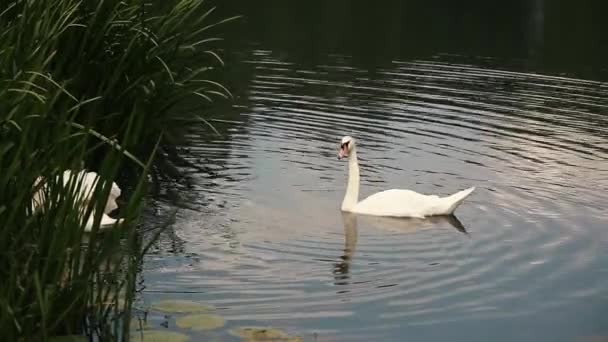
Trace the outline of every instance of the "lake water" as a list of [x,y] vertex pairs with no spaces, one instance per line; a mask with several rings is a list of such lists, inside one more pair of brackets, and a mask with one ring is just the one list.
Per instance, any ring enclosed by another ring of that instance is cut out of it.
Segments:
[[[187,181],[167,185],[153,200],[154,213],[148,220],[150,227],[163,221],[176,208],[177,216],[143,264],[140,307],[162,300],[187,300],[214,306],[227,323],[224,328],[194,333],[175,326],[175,315],[148,312],[149,325],[188,334],[195,340],[238,340],[227,331],[240,326],[275,327],[309,341],[608,341],[608,86],[606,50],[596,44],[603,40],[594,13],[607,6],[598,2],[595,7],[556,8],[543,1],[520,2],[494,7],[475,1],[467,7],[388,1],[384,8],[355,7],[347,2],[306,2],[308,6],[269,1],[263,6],[232,0],[224,11],[248,15],[229,35],[233,40],[227,51],[230,68],[225,81],[235,92],[234,107],[214,117],[220,136],[195,131],[183,155],[197,167],[183,167]],[[444,195],[475,185],[478,189],[456,210],[456,218],[413,220],[360,217],[344,214],[339,209],[347,180],[347,163],[336,159],[341,136],[356,136],[361,167],[361,196],[393,187]],[[565,25],[578,24],[576,34],[566,34]]]

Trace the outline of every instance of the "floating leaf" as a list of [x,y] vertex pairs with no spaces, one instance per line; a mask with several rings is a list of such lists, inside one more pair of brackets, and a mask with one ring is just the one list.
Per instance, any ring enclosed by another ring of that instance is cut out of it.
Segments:
[[281,342],[301,342],[303,341],[301,337],[294,337],[290,336],[286,333],[280,330],[272,328],[252,327],[243,327],[230,330],[231,334],[242,338],[250,342],[262,342],[266,341]]
[[182,300],[167,300],[152,304],[151,308],[154,310],[163,312],[172,313],[202,313],[212,311],[213,307],[203,305],[195,302]]
[[225,321],[222,317],[218,315],[208,314],[195,314],[178,318],[176,321],[176,325],[181,328],[187,329],[191,329],[199,331],[216,329],[225,326]]
[[131,341],[148,342],[186,342],[190,341],[190,337],[181,333],[174,332],[168,331],[154,330],[145,331],[136,333],[131,335]]

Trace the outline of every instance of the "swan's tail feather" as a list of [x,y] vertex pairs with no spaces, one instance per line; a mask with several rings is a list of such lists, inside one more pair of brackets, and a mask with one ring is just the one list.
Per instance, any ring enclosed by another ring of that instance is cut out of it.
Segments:
[[475,190],[475,187],[470,187],[470,188],[460,191],[445,198],[445,199],[447,206],[445,213],[446,215],[452,214],[455,210],[464,200],[467,197]]

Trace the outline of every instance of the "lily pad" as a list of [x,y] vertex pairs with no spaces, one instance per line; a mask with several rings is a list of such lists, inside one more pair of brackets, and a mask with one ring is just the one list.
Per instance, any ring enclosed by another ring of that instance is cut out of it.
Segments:
[[183,300],[165,300],[152,304],[151,308],[154,310],[169,313],[201,313],[208,312],[214,309],[213,307],[203,305],[195,302]]
[[194,314],[192,315],[184,316],[176,319],[176,325],[181,328],[195,330],[200,331],[216,329],[225,326],[225,321],[222,317],[218,315],[208,314]]
[[231,334],[242,338],[250,342],[264,342],[268,341],[279,342],[303,342],[302,338],[297,336],[293,337],[282,331],[277,329],[272,328],[254,327],[243,327],[230,330]]
[[190,341],[190,337],[186,335],[177,332],[156,330],[149,330],[146,331],[135,333],[131,335],[131,341],[144,342],[186,342]]

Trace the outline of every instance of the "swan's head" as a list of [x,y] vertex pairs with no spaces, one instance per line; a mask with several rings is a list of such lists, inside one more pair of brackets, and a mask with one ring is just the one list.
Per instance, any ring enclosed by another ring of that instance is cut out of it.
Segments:
[[340,148],[338,156],[338,159],[341,159],[349,157],[350,152],[354,150],[355,146],[355,139],[349,136],[346,136],[341,139],[340,146]]

